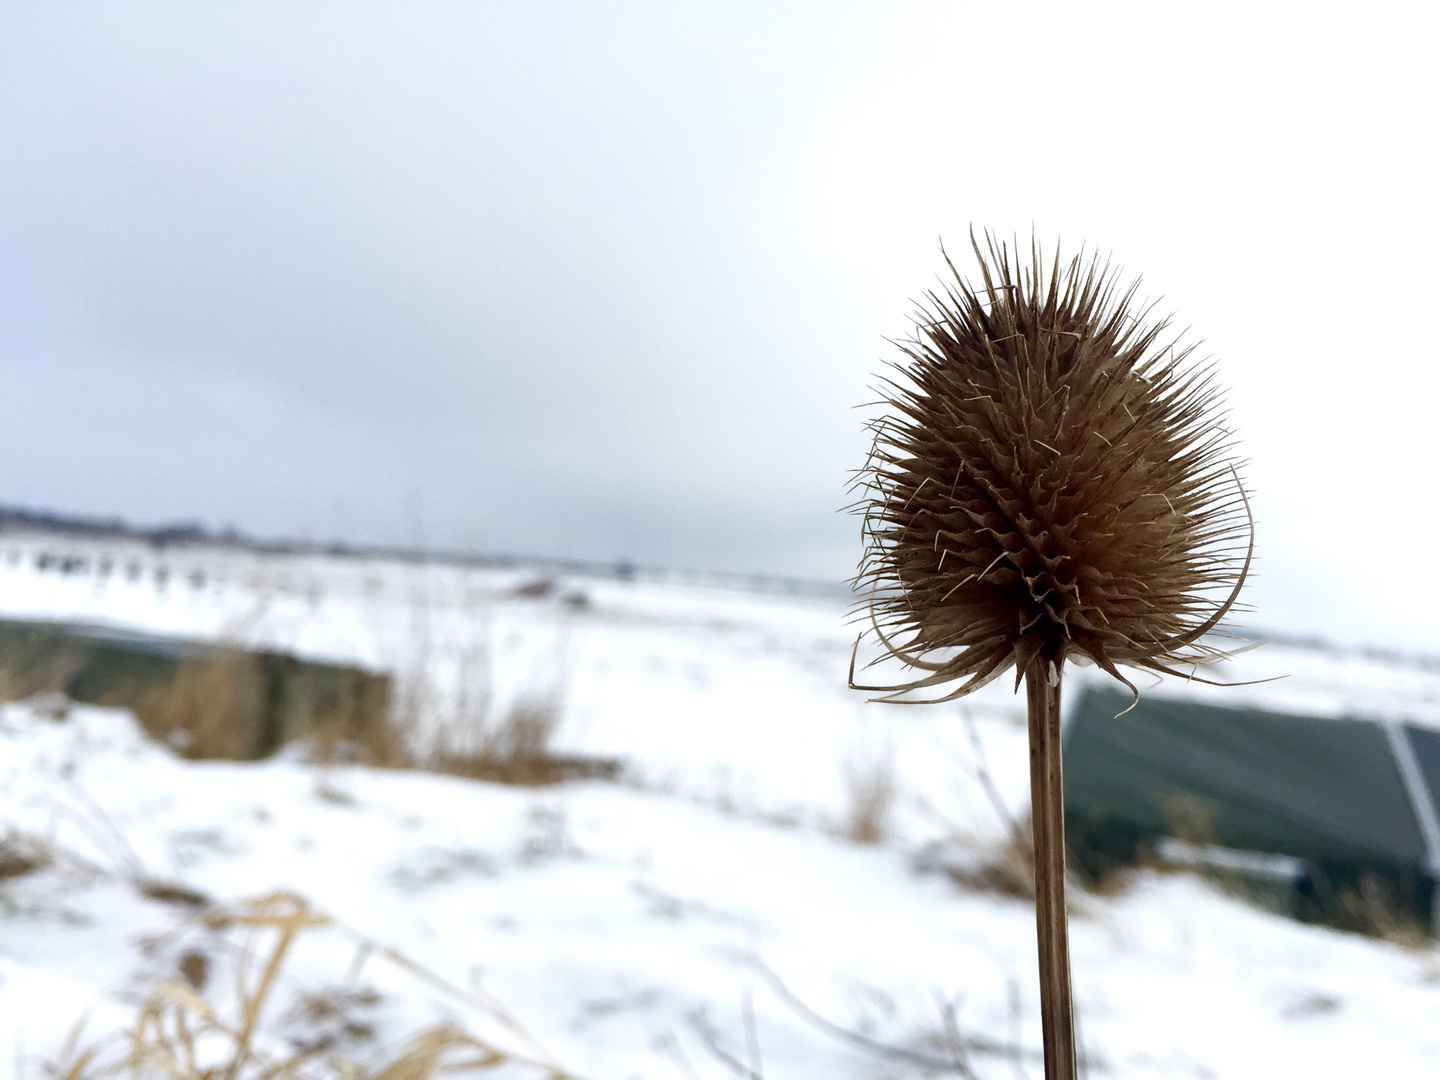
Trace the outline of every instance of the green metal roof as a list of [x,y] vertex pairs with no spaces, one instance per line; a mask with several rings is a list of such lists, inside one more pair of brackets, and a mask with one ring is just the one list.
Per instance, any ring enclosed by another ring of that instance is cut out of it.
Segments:
[[[1299,856],[1316,862],[1377,860],[1432,872],[1426,842],[1386,729],[1378,723],[1349,719],[1321,719],[1146,696],[1129,712],[1129,693],[1085,686],[1070,716],[1065,738],[1066,816],[1071,822],[1117,822],[1142,835],[1176,835],[1188,829],[1199,834],[1186,838],[1233,848]],[[1440,792],[1440,735],[1413,728],[1406,732],[1431,793]]]

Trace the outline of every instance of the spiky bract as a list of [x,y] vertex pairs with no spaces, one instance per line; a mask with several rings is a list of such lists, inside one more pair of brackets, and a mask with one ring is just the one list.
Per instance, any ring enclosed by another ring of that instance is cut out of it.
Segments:
[[1176,665],[1215,656],[1201,640],[1231,607],[1250,565],[1249,514],[1209,368],[1186,363],[1190,350],[1163,338],[1168,324],[1135,307],[1136,283],[1120,290],[1109,266],[1075,257],[1062,270],[1058,255],[1047,275],[1038,246],[1023,269],[991,238],[984,253],[971,236],[983,283],[976,290],[959,275],[942,293],[930,293],[885,396],[892,413],[875,421],[873,454],[858,479],[867,549],[856,584],[887,652],[923,673],[910,683],[868,688],[910,701],[915,691],[960,680],[944,701],[975,690],[1014,666],[1019,677],[1035,663],[1052,679],[1068,657],[1085,656],[1121,681],[1120,664],[1173,673]]

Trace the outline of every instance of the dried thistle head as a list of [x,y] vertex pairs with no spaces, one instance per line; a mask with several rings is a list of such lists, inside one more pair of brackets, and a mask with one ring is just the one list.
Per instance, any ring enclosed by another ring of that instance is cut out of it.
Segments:
[[1250,566],[1254,533],[1210,369],[1187,362],[1191,349],[1164,337],[1168,323],[1135,306],[1137,282],[1121,290],[1109,266],[1075,257],[1062,269],[1058,254],[1048,273],[1034,243],[1028,268],[989,236],[984,253],[971,235],[983,283],[976,290],[958,274],[942,293],[929,293],[884,396],[891,413],[875,421],[872,455],[857,479],[866,549],[855,587],[886,651],[921,673],[910,683],[868,688],[907,702],[915,691],[960,681],[958,688],[935,700],[951,700],[979,688],[1014,666],[1017,680],[1034,665],[1055,680],[1067,657],[1086,657],[1131,688],[1117,664],[1176,674],[1174,667],[1220,655],[1200,641],[1232,607]]

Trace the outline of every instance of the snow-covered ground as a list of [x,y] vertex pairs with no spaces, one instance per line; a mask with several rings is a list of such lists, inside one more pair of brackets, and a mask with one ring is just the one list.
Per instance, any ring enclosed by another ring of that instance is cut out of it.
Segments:
[[[309,764],[297,750],[258,764],[190,763],[147,741],[126,713],[75,706],[60,720],[43,701],[0,710],[0,832],[11,850],[46,850],[48,866],[0,881],[0,1067],[37,1075],[84,1012],[95,1036],[130,1021],[156,978],[172,979],[187,952],[233,963],[234,934],[136,886],[139,881],[178,882],[222,906],[287,889],[337,920],[291,957],[263,1021],[269,1039],[302,1043],[335,1019],[298,1006],[328,992],[355,1026],[337,1045],[362,1060],[424,1024],[448,1019],[588,1077],[724,1077],[756,1060],[769,1079],[1040,1074],[1032,908],[1022,899],[961,886],[934,866],[977,866],[995,855],[1027,794],[1023,702],[997,684],[960,706],[875,706],[844,686],[854,634],[840,593],[746,590],[703,580],[640,574],[626,578],[519,567],[472,567],[13,533],[0,536],[0,614],[108,624],[272,647],[389,670],[418,751],[529,695],[562,702],[556,751],[620,759],[620,781],[522,789],[427,775]],[[1440,1070],[1440,955],[1289,922],[1241,904],[1188,875],[1137,874],[1115,895],[1077,894],[1071,925],[1081,1037],[1095,1077],[1434,1077]],[[1232,663],[1226,679],[1290,678],[1238,689],[1166,688],[1336,715],[1386,714],[1440,726],[1440,670],[1425,663],[1270,645]],[[864,791],[894,787],[881,844],[848,839]],[[459,989],[450,991],[379,950],[352,971],[358,941],[388,947]],[[530,1040],[505,1027],[477,994],[504,1006]],[[883,1052],[825,1027],[822,1018],[891,1049]],[[968,1051],[953,1065],[955,1028]],[[1093,671],[1067,677],[1069,694]]]

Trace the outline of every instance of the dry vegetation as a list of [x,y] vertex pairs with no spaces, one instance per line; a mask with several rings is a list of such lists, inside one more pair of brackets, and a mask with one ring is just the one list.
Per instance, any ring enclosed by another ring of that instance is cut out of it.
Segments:
[[[920,864],[929,869],[938,870],[967,890],[995,893],[1033,902],[1035,898],[1035,862],[1030,815],[1017,819],[1003,796],[990,768],[988,754],[970,709],[963,706],[959,710],[959,718],[970,744],[969,757],[954,753],[948,754],[967,781],[979,789],[1004,832],[1003,840],[981,844],[981,858],[959,861],[921,856]],[[954,836],[972,848],[977,843],[972,831],[951,821],[950,827]]]
[[[409,679],[384,717],[370,716],[358,696],[341,696],[307,717],[300,735],[316,761],[324,763],[351,762],[387,768],[420,768],[468,778],[510,784],[543,785],[576,778],[614,776],[618,762],[557,756],[550,745],[563,717],[564,695],[558,684],[520,694],[496,719],[487,664],[462,660],[461,684],[433,747],[423,747],[419,734],[445,705],[423,673]],[[211,657],[183,661],[172,680],[147,692],[134,709],[145,729],[190,759],[242,759],[250,756],[257,735],[248,719],[262,712],[255,698],[266,686],[258,674],[259,656],[228,649]]]
[[1012,837],[993,848],[976,865],[952,864],[944,866],[944,872],[959,885],[970,891],[989,892],[1033,902],[1035,897],[1033,849],[1030,844]]
[[842,771],[846,801],[846,812],[841,832],[847,839],[860,844],[878,844],[884,841],[889,833],[897,786],[893,752],[863,755],[858,752],[845,761]]
[[618,761],[558,755],[551,751],[550,743],[562,717],[562,701],[554,693],[520,696],[512,703],[498,723],[479,726],[467,748],[442,747],[435,755],[431,765],[439,772],[475,779],[510,784],[541,786],[572,779],[591,778],[611,779],[618,773]]
[[1410,950],[1428,949],[1434,942],[1434,937],[1428,927],[1405,909],[1396,899],[1389,886],[1375,875],[1363,874],[1357,887],[1340,889],[1336,899],[1343,920],[1348,924],[1346,928],[1368,936],[1377,937]]
[[[156,980],[128,1031],[87,1043],[78,1024],[49,1073],[60,1080],[125,1077],[135,1080],[308,1080],[338,1076],[350,1080],[423,1080],[440,1075],[501,1071],[542,1080],[575,1080],[574,1075],[549,1059],[496,1001],[450,984],[404,956],[344,927],[294,894],[280,892],[204,912],[148,945],[153,955],[174,958],[172,977]],[[383,995],[362,981],[368,964],[384,963],[505,1034],[503,1039],[488,1039],[453,1024],[427,1026],[397,1041],[382,1040],[371,1016]],[[349,938],[354,954],[340,982],[317,990],[297,990],[287,977],[287,965],[302,937],[328,932]],[[304,1034],[287,1035],[283,1029],[295,1022]]]
[[[437,669],[441,668],[431,634],[428,595],[420,590],[412,599],[412,635],[418,649],[395,693],[393,742],[411,746],[415,766],[451,775],[497,783],[542,786],[573,779],[614,779],[619,771],[619,761],[557,754],[551,746],[563,719],[568,678],[567,639],[562,631],[520,691],[501,708],[496,698],[489,612],[480,600],[471,601],[468,642],[452,657],[453,683],[446,694],[437,687]],[[544,578],[518,586],[513,595],[527,600],[541,600],[555,592],[554,582]],[[567,596],[560,598],[567,608],[577,607]]]
[[244,719],[260,710],[260,702],[255,699],[260,692],[259,656],[237,649],[226,649],[213,656],[182,660],[171,680],[146,690],[134,707],[136,717],[150,734],[163,740],[184,757],[195,759],[241,759],[248,756],[252,734]]
[[[77,789],[88,825],[141,896],[191,912],[172,934],[149,945],[151,953],[168,958],[169,972],[155,980],[126,1031],[87,1041],[82,1018],[47,1074],[60,1080],[118,1077],[175,1080],[318,1080],[327,1077],[422,1080],[443,1074],[478,1073],[566,1080],[573,1075],[548,1059],[500,1005],[483,994],[455,987],[398,953],[336,923],[295,894],[278,893],[224,907],[183,884],[152,878],[106,815]],[[476,650],[448,722],[449,745],[416,753],[416,733],[440,701],[423,677],[402,688],[378,720],[364,687],[280,684],[273,669],[289,659],[225,646],[181,659],[163,679],[123,683],[119,690],[145,730],[185,758],[244,760],[287,737],[304,743],[317,763],[352,762],[395,768],[422,768],[491,781],[538,786],[577,776],[613,775],[617,764],[556,757],[549,746],[563,716],[563,681],[521,694],[495,718],[487,652]],[[23,641],[0,661],[0,700],[29,700],[59,721],[71,706],[63,690],[88,659],[85,648],[23,648]],[[382,999],[361,977],[377,961],[406,974],[421,988],[471,1012],[478,1024],[422,1026],[397,1038],[384,1038],[373,1017]],[[324,933],[346,935],[353,941],[353,960],[336,981],[319,989],[302,990],[288,970],[301,940]],[[55,861],[49,846],[13,830],[0,835],[0,883],[42,872]],[[503,1033],[495,1040],[475,1033],[489,1028]],[[291,696],[276,707],[277,684]]]
[[44,868],[51,863],[53,857],[50,847],[40,837],[11,828],[0,834],[0,882],[13,878],[21,877]]
[[[441,691],[436,669],[441,669],[430,626],[431,596],[419,591],[412,598],[412,637],[416,650],[393,689],[387,677],[222,643],[218,648],[182,646],[190,652],[178,658],[135,656],[118,661],[104,657],[103,694],[83,700],[130,709],[147,732],[190,760],[247,760],[267,756],[286,742],[303,742],[314,760],[324,763],[350,762],[388,768],[419,768],[501,783],[541,785],[574,778],[615,776],[619,762],[556,756],[550,745],[563,717],[566,677],[563,639],[556,646],[543,674],[501,708],[496,704],[489,642],[490,618],[483,601],[472,600],[470,644],[454,657],[453,683]],[[77,678],[83,683],[98,650],[94,643],[23,626],[5,630],[0,646],[0,701],[47,699],[46,707],[59,720],[70,706],[65,692]],[[539,598],[553,591],[549,582],[519,589],[520,596]],[[559,599],[567,610],[578,606],[568,593]]]

